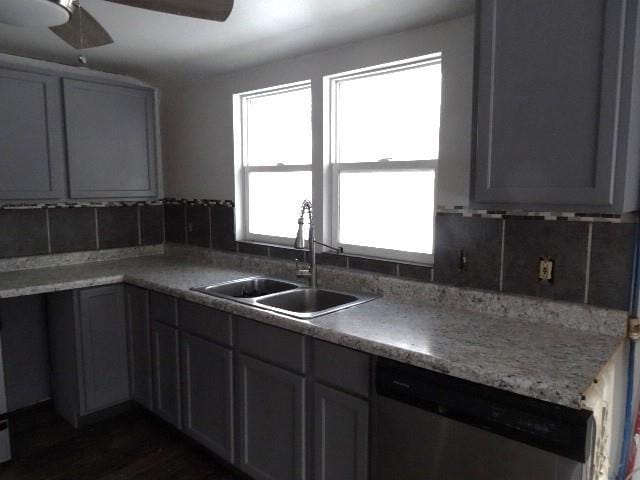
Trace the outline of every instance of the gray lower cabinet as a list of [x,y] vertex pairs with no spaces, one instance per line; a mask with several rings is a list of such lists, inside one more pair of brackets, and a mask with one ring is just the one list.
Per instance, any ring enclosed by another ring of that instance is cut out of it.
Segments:
[[66,132],[70,194],[71,198],[151,197],[156,195],[156,134],[154,93],[152,89],[132,86],[124,86],[80,80],[63,79]]
[[129,368],[132,399],[148,409],[152,409],[153,401],[152,377],[151,358],[152,360],[149,316],[148,291],[137,287],[126,285],[125,294],[128,328],[129,360]]
[[236,466],[257,480],[303,480],[307,478],[305,464],[305,377],[244,355],[239,355],[237,364],[238,374],[238,405],[240,425],[240,447]]
[[364,480],[368,479],[369,407],[368,402],[359,398],[319,384],[314,384],[314,438],[313,457],[315,480]]
[[59,79],[53,76],[0,68],[0,173],[0,199],[56,199],[64,196],[64,167],[65,155],[62,124],[63,118]]
[[82,417],[127,402],[130,398],[127,350],[127,332],[123,289],[122,285],[116,285],[49,294],[48,298],[49,328],[52,368],[52,385],[54,405],[59,413],[75,426],[79,425]]
[[178,428],[182,427],[181,416],[180,375],[179,346],[179,334],[177,328],[152,320],[151,329],[153,364],[153,386],[154,394],[153,411],[168,422]]
[[182,351],[182,363],[183,431],[224,459],[233,464],[233,400],[233,352],[212,342],[187,333],[182,333],[181,341]]
[[477,97],[475,158],[473,199],[476,203],[498,205],[519,205],[526,208],[565,207],[617,212],[637,209],[638,189],[637,165],[640,142],[640,104],[636,101],[640,90],[637,60],[639,12],[638,2],[622,0],[485,0],[478,2],[477,45]]

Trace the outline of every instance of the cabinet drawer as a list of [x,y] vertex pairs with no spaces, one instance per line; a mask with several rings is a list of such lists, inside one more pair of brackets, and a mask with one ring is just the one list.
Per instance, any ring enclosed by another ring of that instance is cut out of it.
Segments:
[[180,323],[181,329],[199,336],[227,345],[232,345],[232,322],[230,314],[208,307],[191,302],[185,301],[179,301]]
[[305,340],[302,335],[243,318],[238,318],[238,344],[241,351],[275,364],[299,372],[305,372],[307,368],[305,357]]
[[320,340],[313,340],[313,364],[314,374],[317,380],[350,392],[367,397],[369,396],[370,373],[370,358],[367,354]]
[[178,325],[177,302],[175,298],[168,295],[162,294],[155,292],[150,292],[149,297],[149,314],[151,320],[161,322],[169,325],[176,326]]

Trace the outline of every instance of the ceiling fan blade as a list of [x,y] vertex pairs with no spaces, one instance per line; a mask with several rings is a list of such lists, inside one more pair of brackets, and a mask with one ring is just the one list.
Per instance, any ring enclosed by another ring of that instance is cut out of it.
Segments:
[[91,48],[115,43],[109,34],[97,21],[89,12],[77,5],[70,19],[67,23],[59,26],[50,27],[50,30],[72,47],[79,50]]
[[189,17],[224,22],[230,14],[233,8],[234,0],[107,0],[111,2],[149,10]]

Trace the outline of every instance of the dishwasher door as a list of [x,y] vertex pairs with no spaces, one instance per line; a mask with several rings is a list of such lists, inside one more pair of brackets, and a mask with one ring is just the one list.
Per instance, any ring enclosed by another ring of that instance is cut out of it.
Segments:
[[578,462],[466,424],[386,397],[378,397],[376,401],[373,430],[373,460],[372,471],[374,480],[569,480],[583,480],[583,464]]
[[592,413],[588,411],[574,409],[530,398],[438,373],[379,358],[376,363],[376,390],[372,407],[372,480],[585,480],[589,473],[594,430]]

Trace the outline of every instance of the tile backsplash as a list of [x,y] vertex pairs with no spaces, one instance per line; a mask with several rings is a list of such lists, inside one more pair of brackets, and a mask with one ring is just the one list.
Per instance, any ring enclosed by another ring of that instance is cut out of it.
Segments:
[[164,207],[162,202],[137,203],[114,202],[95,204],[43,204],[28,206],[5,206],[0,209],[0,258],[19,257],[52,253],[54,254],[159,244],[164,243]]
[[[433,266],[402,263],[346,254],[321,253],[317,259],[320,264],[422,281],[595,305],[622,310],[628,309],[637,216],[598,215],[478,211],[463,209],[441,209],[436,218],[435,261]],[[168,242],[289,260],[306,259],[305,253],[292,248],[235,241],[234,204],[229,201],[168,199],[154,202],[111,202],[96,204],[48,204],[0,207],[0,258],[18,257],[51,253],[64,253],[157,244]],[[539,257],[553,257],[555,274],[553,283],[540,283],[537,278]]]

